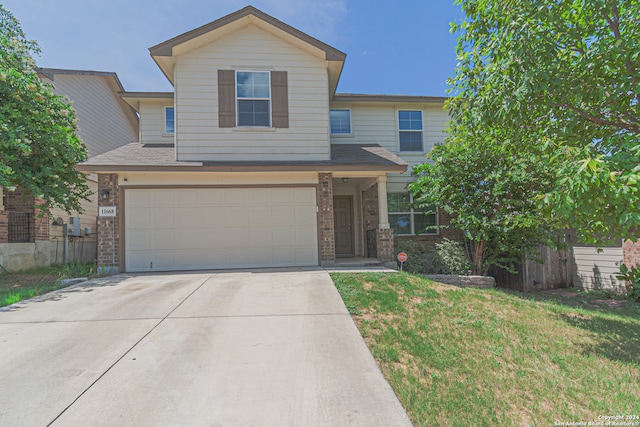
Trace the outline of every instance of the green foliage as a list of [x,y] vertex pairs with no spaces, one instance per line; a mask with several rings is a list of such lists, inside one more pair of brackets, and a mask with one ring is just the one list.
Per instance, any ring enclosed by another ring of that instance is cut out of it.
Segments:
[[81,212],[80,199],[87,199],[90,192],[82,174],[75,170],[75,164],[86,159],[86,148],[76,134],[76,122],[75,113],[68,100],[54,93],[51,86],[40,80],[32,55],[40,53],[35,41],[27,40],[18,22],[9,11],[0,5],[0,160],[0,186],[11,188],[21,186],[26,193],[42,199],[41,206],[46,212],[52,207],[58,206],[69,212],[76,211]]
[[507,135],[502,144],[510,157],[541,150],[558,172],[550,189],[543,194],[535,194],[538,203],[548,217],[577,229],[583,241],[602,242],[613,237],[640,237],[640,163],[640,49],[639,0],[539,0],[516,0],[506,3],[500,0],[457,0],[466,16],[465,21],[452,24],[452,31],[459,35],[457,49],[459,65],[451,84],[454,97],[448,105],[454,121],[452,133],[473,131],[477,133],[499,130]]
[[627,298],[636,302],[640,302],[640,266],[633,266],[629,269],[624,263],[620,267],[620,274],[615,277],[619,280],[623,280],[627,282]]
[[466,251],[460,242],[454,241],[444,237],[441,242],[435,244],[436,250],[435,249],[436,258],[441,265],[443,270],[448,274],[466,275],[471,268],[471,263]]
[[512,153],[505,149],[504,141],[511,136],[499,130],[478,131],[458,123],[444,145],[436,146],[430,154],[431,160],[414,168],[413,172],[418,178],[408,187],[420,207],[437,206],[453,215],[450,225],[462,231],[469,244],[474,274],[484,275],[492,265],[508,269],[523,260],[525,253],[530,252],[540,244],[552,244],[553,224],[542,216],[535,199],[536,195],[543,194],[552,186],[555,170],[541,151],[525,153]]
[[413,240],[402,239],[394,238],[394,252],[396,256],[401,252],[405,252],[408,257],[407,261],[403,264],[403,271],[404,271],[416,274],[423,274],[432,271],[433,267],[432,262],[433,256],[429,252],[424,242]]

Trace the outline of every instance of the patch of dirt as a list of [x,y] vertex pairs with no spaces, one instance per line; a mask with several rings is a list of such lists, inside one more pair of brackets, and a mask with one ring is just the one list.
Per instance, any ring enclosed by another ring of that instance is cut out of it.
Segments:
[[55,282],[60,276],[53,274],[8,274],[6,275],[0,275],[0,289],[4,289],[7,290],[16,288],[33,286],[45,282]]
[[553,289],[551,290],[543,291],[539,291],[540,294],[545,295],[550,295],[566,297],[576,297],[579,293],[575,292],[568,291],[564,289]]
[[607,299],[605,300],[594,300],[593,303],[603,305],[605,305],[609,307],[619,308],[625,305],[625,301],[621,300]]
[[361,283],[364,290],[371,290],[373,285],[373,283],[371,282],[365,281]]

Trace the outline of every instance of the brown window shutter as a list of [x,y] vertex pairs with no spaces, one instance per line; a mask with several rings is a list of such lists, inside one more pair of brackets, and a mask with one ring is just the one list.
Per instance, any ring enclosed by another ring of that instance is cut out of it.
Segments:
[[219,121],[219,128],[236,127],[236,116],[235,71],[233,70],[218,70],[218,99]]
[[275,128],[289,128],[288,102],[288,88],[287,71],[271,71],[271,86],[272,108],[272,126]]

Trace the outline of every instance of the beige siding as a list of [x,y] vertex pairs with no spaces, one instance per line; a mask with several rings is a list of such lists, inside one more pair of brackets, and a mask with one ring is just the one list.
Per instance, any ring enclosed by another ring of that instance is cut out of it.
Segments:
[[604,248],[599,254],[596,248],[592,247],[576,246],[573,249],[573,276],[574,286],[589,289],[612,289],[620,291],[624,291],[624,284],[618,281],[615,277],[619,272],[619,266],[623,259],[623,252],[622,247]]
[[173,106],[172,100],[154,100],[152,101],[146,100],[140,102],[139,112],[140,116],[140,142],[144,144],[174,144],[174,134],[165,134],[165,122],[164,115],[165,107],[169,107]]
[[[175,72],[177,151],[178,160],[210,160],[223,161],[246,160],[326,160],[330,157],[328,130],[328,76],[325,62],[281,39],[250,24],[235,33],[188,53],[178,56]],[[228,70],[251,70],[286,71],[288,79],[289,115],[289,128],[256,129],[220,128],[218,120],[217,78],[219,69]]]
[[[389,174],[387,188],[391,191],[402,191],[407,183],[413,180],[411,176],[411,169],[416,165],[426,161],[426,156],[436,144],[443,142],[446,136],[445,129],[449,119],[448,115],[441,106],[428,106],[417,104],[375,103],[371,105],[364,103],[345,103],[341,102],[332,104],[330,108],[341,109],[350,109],[352,121],[352,135],[346,136],[331,136],[331,144],[353,143],[358,144],[378,144],[399,156],[408,163],[408,170],[403,174]],[[424,153],[399,153],[399,146],[397,124],[397,110],[418,110],[423,111]]]
[[[52,210],[52,214],[53,218],[61,217],[65,224],[71,223],[70,217],[80,217],[81,227],[83,230],[87,227],[91,227],[93,231],[92,235],[84,237],[85,242],[96,242],[96,234],[97,228],[96,223],[98,212],[97,187],[97,182],[93,180],[88,180],[87,183],[89,186],[93,193],[89,201],[82,201],[82,206],[85,211],[81,215],[76,212],[70,215],[61,209],[56,209]],[[62,242],[63,232],[63,226],[50,225],[50,235],[53,240],[58,239]]]
[[110,77],[72,74],[55,74],[53,84],[58,92],[70,98],[77,113],[79,135],[87,146],[90,158],[138,140],[138,130],[132,121],[132,117],[128,113],[129,106],[117,96],[118,88],[112,87],[109,82]]

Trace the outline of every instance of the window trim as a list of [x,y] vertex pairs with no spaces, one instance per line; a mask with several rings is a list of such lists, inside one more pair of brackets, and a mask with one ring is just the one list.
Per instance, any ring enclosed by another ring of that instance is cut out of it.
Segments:
[[[330,109],[329,120],[329,126],[330,136],[333,137],[349,137],[353,136],[353,127],[352,110],[349,108],[332,108]],[[334,111],[347,111],[349,114],[349,132],[347,133],[336,133],[332,132],[331,119],[331,112]]]
[[[235,70],[235,90],[236,128],[247,129],[247,128],[260,129],[269,129],[273,127],[273,120],[272,116],[273,112],[272,99],[273,95],[272,92],[271,71],[261,70]],[[246,97],[240,98],[238,95],[238,73],[255,73],[266,74],[268,77],[268,82],[269,98],[250,98]],[[268,126],[254,125],[240,125],[240,111],[239,104],[240,100],[259,101],[268,101]]]
[[[420,109],[396,109],[397,131],[397,135],[398,153],[425,153],[425,136],[424,115],[424,111]],[[421,130],[404,130],[400,129],[400,112],[419,112],[421,117]],[[401,146],[400,137],[401,132],[411,132],[415,133],[420,132],[421,134],[421,150],[402,150]]]
[[[164,124],[164,128],[163,130],[165,135],[174,135],[175,133],[175,107],[173,106],[164,106],[163,110],[164,114],[164,121],[163,119]],[[173,131],[169,132],[167,128],[167,110],[172,108],[173,112]]]
[[439,211],[437,207],[435,209],[435,227],[434,232],[430,233],[423,233],[417,234],[415,231],[415,222],[414,218],[416,214],[420,214],[426,216],[424,211],[418,211],[414,210],[413,205],[414,201],[412,193],[407,192],[398,191],[394,192],[388,192],[388,195],[395,194],[409,194],[410,211],[407,212],[393,211],[388,210],[388,215],[409,215],[410,219],[410,234],[403,234],[395,233],[394,229],[394,236],[438,236],[440,231],[439,222]]

